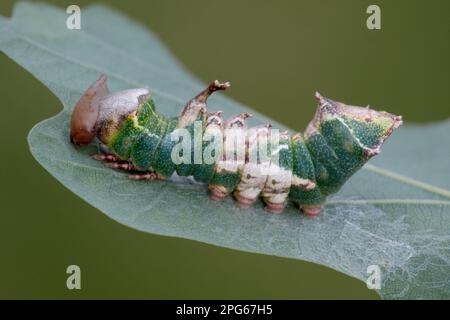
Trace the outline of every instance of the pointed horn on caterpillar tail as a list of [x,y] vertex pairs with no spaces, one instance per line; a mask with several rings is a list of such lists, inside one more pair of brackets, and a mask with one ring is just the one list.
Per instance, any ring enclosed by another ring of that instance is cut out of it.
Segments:
[[397,128],[402,124],[402,117],[383,111],[378,111],[374,110],[369,107],[352,106],[323,97],[320,93],[316,92],[315,96],[318,101],[318,107],[315,115],[313,119],[309,124],[305,132],[305,136],[310,136],[314,131],[315,133],[324,122],[331,120],[336,119],[346,126],[364,149],[364,156],[368,159],[375,155],[379,154],[381,146],[392,133]]

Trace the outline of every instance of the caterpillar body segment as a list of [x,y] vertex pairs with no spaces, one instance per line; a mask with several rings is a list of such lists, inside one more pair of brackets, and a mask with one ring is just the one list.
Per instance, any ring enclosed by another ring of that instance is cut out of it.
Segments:
[[247,155],[250,159],[252,157],[257,161],[246,161],[239,170],[240,180],[233,194],[237,201],[238,205],[242,208],[248,208],[257,200],[264,187],[267,180],[267,174],[270,164],[270,158],[266,157],[260,153],[268,147],[271,125],[267,124],[252,128],[247,131]]
[[96,156],[112,168],[137,172],[129,178],[141,180],[166,179],[175,174],[192,177],[197,181],[207,183],[212,200],[221,200],[231,194],[242,208],[249,207],[260,197],[265,201],[267,210],[273,213],[282,213],[288,200],[296,202],[307,216],[317,215],[324,204],[327,196],[338,191],[345,182],[374,155],[378,154],[382,143],[402,123],[401,117],[363,107],[349,106],[324,97],[317,93],[318,107],[315,115],[304,132],[291,135],[287,132],[278,132],[270,124],[247,128],[248,113],[243,113],[225,121],[222,117],[222,112],[208,112],[207,99],[215,91],[227,89],[231,84],[215,81],[188,102],[177,117],[168,118],[157,111],[148,89],[132,89],[110,94],[106,84],[106,76],[102,75],[86,92],[76,105],[72,115],[71,128],[71,141],[78,145],[86,145],[96,137],[107,146],[110,154]]
[[222,200],[236,188],[240,180],[241,175],[239,171],[245,163],[245,148],[241,148],[246,142],[247,125],[246,120],[251,115],[247,113],[243,113],[234,117],[224,122],[222,150],[216,162],[213,175],[208,186],[211,196],[214,200]]

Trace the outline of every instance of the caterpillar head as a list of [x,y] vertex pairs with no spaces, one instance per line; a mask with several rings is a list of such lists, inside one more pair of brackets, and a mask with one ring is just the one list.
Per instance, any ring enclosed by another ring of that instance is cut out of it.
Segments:
[[104,96],[108,95],[109,91],[107,85],[107,78],[105,75],[101,75],[99,79],[92,84],[85,92],[75,106],[72,113],[70,139],[73,144],[82,146],[90,143],[95,138],[96,132],[95,128],[99,112],[99,100]]
[[140,103],[149,97],[149,90],[145,88],[127,90],[110,94],[107,85],[107,77],[101,74],[101,77],[90,86],[76,104],[72,114],[70,138],[72,143],[76,145],[83,146],[89,144],[97,136],[102,142],[107,144],[110,139],[117,131],[122,123],[128,116],[136,111]]
[[384,111],[377,111],[367,107],[352,106],[326,98],[317,93],[316,98],[318,101],[318,108],[314,117],[307,127],[305,134],[310,136],[314,131],[319,131],[322,124],[327,121],[337,119],[349,129],[354,137],[357,139],[364,148],[366,159],[370,158],[380,152],[380,147],[391,134],[397,128],[402,124],[402,117],[388,113]]

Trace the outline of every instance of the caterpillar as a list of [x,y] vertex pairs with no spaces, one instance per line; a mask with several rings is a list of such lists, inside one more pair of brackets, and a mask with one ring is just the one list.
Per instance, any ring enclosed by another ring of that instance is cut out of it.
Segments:
[[[137,180],[165,180],[175,175],[192,177],[196,181],[207,183],[211,200],[221,201],[232,194],[240,208],[249,208],[260,196],[265,201],[266,210],[272,213],[282,213],[289,199],[297,204],[306,216],[317,216],[326,202],[326,197],[338,191],[345,182],[372,157],[380,152],[381,145],[402,122],[401,117],[383,111],[379,112],[367,107],[350,106],[324,97],[316,92],[318,107],[314,117],[304,132],[291,135],[286,131],[273,135],[277,131],[268,124],[248,129],[247,124],[248,113],[243,113],[223,121],[222,112],[208,112],[207,99],[213,92],[227,89],[231,85],[216,80],[193,98],[183,107],[178,117],[167,117],[158,112],[148,89],[141,88],[109,93],[106,75],[102,75],[86,91],[74,107],[71,120],[70,138],[72,143],[79,146],[87,145],[97,138],[108,150],[93,157],[104,162],[109,168],[131,171],[129,178]],[[192,158],[194,144],[203,156],[208,149],[214,161],[192,162],[179,160]],[[241,139],[243,147],[234,151],[236,137]],[[174,134],[182,131],[188,134],[182,139],[174,139]],[[267,150],[265,158],[260,146],[265,146]],[[177,151],[181,144],[188,148]]]

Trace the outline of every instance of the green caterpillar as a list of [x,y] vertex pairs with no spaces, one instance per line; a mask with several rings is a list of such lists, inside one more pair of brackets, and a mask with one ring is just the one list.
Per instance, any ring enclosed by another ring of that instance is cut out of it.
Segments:
[[[229,88],[229,83],[212,82],[207,88],[188,102],[178,117],[168,118],[157,112],[148,89],[133,89],[111,94],[106,86],[107,78],[103,75],[91,85],[75,106],[71,122],[71,142],[77,145],[87,145],[96,137],[107,147],[108,153],[94,155],[96,159],[105,161],[108,167],[138,172],[129,176],[133,179],[168,179],[175,173],[180,176],[191,176],[197,181],[207,183],[211,199],[222,200],[232,193],[240,207],[249,207],[261,196],[266,204],[266,210],[273,213],[282,213],[288,199],[298,204],[301,210],[308,216],[314,216],[320,213],[327,196],[338,191],[348,178],[360,168],[373,156],[379,153],[380,146],[393,131],[402,123],[401,117],[367,108],[351,106],[325,98],[316,93],[319,104],[316,114],[303,133],[291,135],[284,131],[275,136],[270,125],[247,129],[246,120],[250,115],[245,112],[224,122],[220,111],[208,113],[206,100],[215,91]],[[178,161],[184,159],[199,158],[194,149],[200,145],[200,160],[209,150],[213,160],[200,162]],[[236,137],[240,137],[244,147],[231,150]],[[187,133],[189,138],[174,139],[174,134],[181,132]],[[267,146],[268,157],[263,155],[261,145]],[[190,148],[174,150],[184,145]]]

